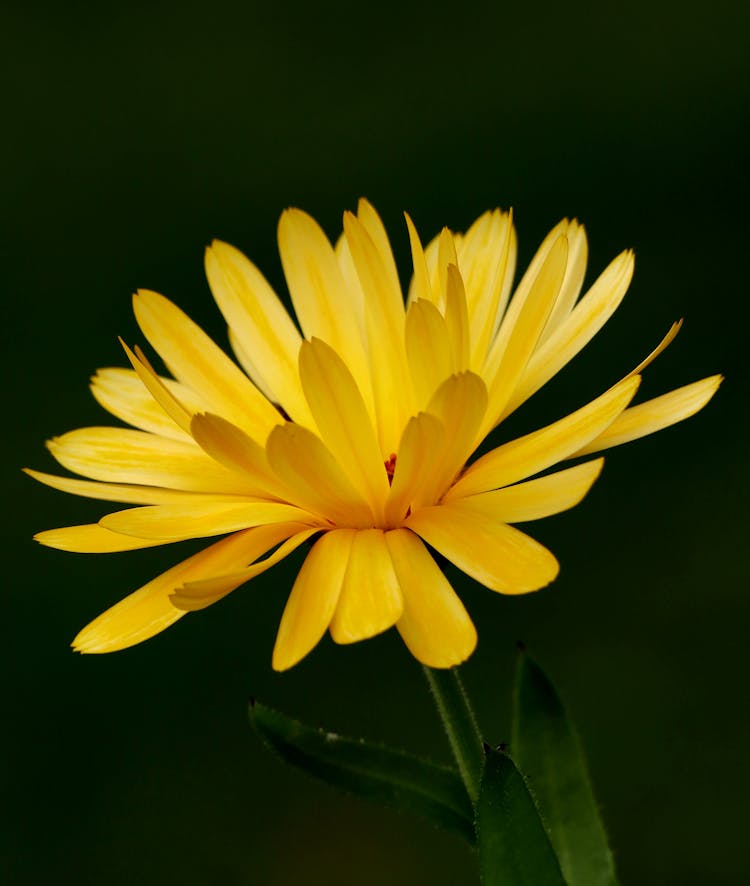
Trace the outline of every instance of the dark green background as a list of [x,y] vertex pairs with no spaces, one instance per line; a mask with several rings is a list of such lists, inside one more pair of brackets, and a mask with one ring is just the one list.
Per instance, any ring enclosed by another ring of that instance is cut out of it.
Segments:
[[546,231],[563,215],[578,216],[590,231],[592,275],[627,245],[637,249],[636,277],[623,307],[584,354],[511,421],[507,433],[527,430],[579,405],[633,367],[679,315],[687,319],[678,341],[646,374],[646,396],[721,370],[728,378],[710,408],[681,427],[610,453],[604,475],[582,507],[531,528],[562,560],[562,575],[550,589],[520,600],[501,597],[451,573],[480,629],[480,644],[464,675],[491,741],[506,739],[514,642],[522,637],[555,678],[576,718],[625,886],[720,886],[747,882],[747,626],[750,609],[746,581],[748,208],[748,17],[742,2],[408,5],[218,3],[30,4],[3,12],[2,228],[5,554],[1,878],[9,884],[383,884],[474,884],[472,857],[458,841],[411,820],[350,800],[283,767],[262,748],[245,721],[248,695],[330,728],[389,740],[446,760],[446,748],[419,671],[394,634],[344,649],[326,640],[297,669],[279,676],[269,670],[274,631],[300,557],[272,571],[219,605],[135,649],[105,657],[73,656],[67,645],[81,625],[185,553],[166,549],[103,557],[71,555],[39,548],[30,538],[39,529],[96,519],[103,507],[37,486],[18,472],[23,465],[52,469],[43,439],[78,426],[108,421],[86,389],[96,367],[124,363],[115,335],[142,342],[131,314],[129,292],[142,285],[173,297],[223,343],[224,330],[202,275],[202,248],[214,235],[239,245],[282,287],[274,224],[287,204],[306,208],[337,236],[341,212],[367,194],[389,225],[404,275],[408,247],[400,211],[408,208],[426,237],[446,224],[461,230],[487,207],[514,205],[523,264]]

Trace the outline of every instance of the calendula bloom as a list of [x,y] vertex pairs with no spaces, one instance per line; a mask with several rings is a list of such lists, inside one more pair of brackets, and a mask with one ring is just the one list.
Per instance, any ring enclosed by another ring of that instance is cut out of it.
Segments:
[[526,593],[547,585],[558,573],[558,562],[548,550],[511,524],[536,520],[572,507],[587,493],[603,466],[601,457],[543,475],[551,466],[647,435],[696,413],[708,402],[722,379],[715,375],[633,407],[642,369],[674,338],[678,324],[638,369],[572,414],[470,460],[484,438],[582,349],[618,307],[634,273],[632,252],[619,254],[580,299],[587,259],[586,232],[576,221],[564,220],[549,233],[511,297],[516,259],[516,237],[510,215],[496,210],[482,215],[464,235],[445,230],[424,249],[407,215],[414,273],[405,305],[387,234],[373,207],[361,200],[357,214],[345,213],[344,232],[334,248],[313,218],[294,208],[282,214],[278,230],[279,252],[301,333],[264,277],[241,252],[219,241],[206,251],[207,280],[226,322],[238,366],[172,302],[154,292],[140,291],[133,301],[141,331],[174,378],[157,375],[142,351],[124,347],[133,369],[100,369],[91,390],[102,407],[134,428],[90,426],[50,440],[49,449],[62,466],[88,480],[28,472],[39,481],[69,493],[138,506],[115,511],[94,524],[44,531],[36,539],[52,548],[89,553],[119,552],[196,538],[225,537],[162,574],[105,612],[78,634],[73,645],[80,652],[107,652],[131,646],[162,631],[186,614],[214,603],[314,538],[283,612],[273,654],[273,667],[286,670],[305,656],[329,629],[336,643],[359,642],[395,625],[415,658],[432,667],[452,667],[470,656],[477,634],[468,614],[424,542],[473,578],[503,595]]

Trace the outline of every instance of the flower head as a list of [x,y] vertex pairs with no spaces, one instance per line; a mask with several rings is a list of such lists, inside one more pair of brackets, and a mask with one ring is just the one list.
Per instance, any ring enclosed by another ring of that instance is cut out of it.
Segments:
[[496,210],[482,215],[464,235],[444,230],[425,249],[407,215],[414,273],[405,305],[385,227],[371,205],[361,200],[357,214],[345,213],[344,232],[334,248],[314,220],[297,209],[282,214],[278,232],[280,255],[301,333],[264,277],[241,252],[218,241],[206,250],[207,279],[226,323],[239,366],[173,303],[152,291],[134,296],[136,321],[173,378],[159,376],[140,349],[123,346],[133,369],[103,369],[92,379],[92,393],[104,408],[133,427],[80,428],[48,442],[51,453],[64,467],[88,480],[28,472],[46,485],[86,497],[135,505],[109,514],[97,523],[41,532],[38,541],[63,550],[94,553],[132,550],[194,538],[223,537],[109,608],[78,634],[73,645],[80,652],[108,652],[131,646],[160,632],[186,614],[216,602],[308,541],[313,542],[288,598],[273,653],[274,668],[286,669],[307,655],[328,628],[336,643],[358,642],[396,625],[410,651],[433,668],[457,665],[473,652],[477,633],[465,609],[424,542],[488,588],[511,595],[543,588],[557,576],[558,562],[548,550],[511,524],[536,520],[572,507],[582,499],[602,469],[601,457],[545,474],[555,465],[649,434],[696,413],[709,401],[722,379],[716,375],[632,407],[642,369],[675,337],[678,323],[643,364],[578,411],[471,460],[483,438],[581,351],[617,308],[634,272],[629,250],[616,257],[581,298],[588,245],[583,226],[565,219],[550,232],[515,289],[516,237],[510,215]]

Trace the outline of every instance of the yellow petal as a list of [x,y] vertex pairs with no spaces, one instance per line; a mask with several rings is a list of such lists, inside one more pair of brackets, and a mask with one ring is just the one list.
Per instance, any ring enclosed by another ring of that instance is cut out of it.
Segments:
[[97,427],[77,429],[47,442],[48,448],[57,461],[71,471],[100,481],[130,484],[139,484],[198,492],[241,494],[253,494],[255,488],[241,474],[230,472],[203,453],[195,443],[173,440],[130,429]]
[[293,506],[274,502],[252,502],[228,503],[224,500],[214,501],[207,500],[201,506],[159,505],[127,509],[110,514],[102,518],[99,525],[118,533],[148,539],[160,539],[165,542],[220,535],[270,523],[296,521],[310,524],[315,522],[315,517]]
[[[207,495],[203,493],[195,494],[178,490],[155,487],[95,482],[47,474],[29,469],[23,471],[36,480],[52,488],[68,493],[94,499],[144,505],[169,504],[200,504]],[[236,496],[226,495],[226,501],[236,500]],[[216,500],[216,495],[210,495],[211,500]]]
[[242,430],[219,416],[207,413],[194,416],[191,423],[191,433],[200,447],[211,457],[231,471],[244,475],[244,484],[254,490],[254,494],[264,497],[274,497],[285,498],[288,492],[272,473],[267,458],[265,450]]
[[533,539],[516,529],[478,512],[452,504],[419,509],[407,518],[404,525],[420,535],[424,540],[470,576],[491,589],[506,594],[519,594],[536,590],[550,583],[560,570],[557,561],[549,551]]
[[251,358],[232,329],[228,326],[227,333],[231,349],[237,361],[265,397],[275,406],[282,416],[289,414],[281,405],[276,394],[264,376],[257,361]]
[[290,493],[291,501],[322,518],[341,525],[356,526],[372,526],[374,517],[370,509],[343,472],[333,456],[317,436],[305,428],[293,423],[288,423],[274,429],[270,435],[266,447],[269,464]]
[[89,524],[49,530],[38,533],[34,536],[35,540],[45,546],[66,551],[80,553],[111,553],[127,551],[150,547],[163,544],[162,540],[147,540],[124,536],[106,529],[96,524]]
[[393,300],[393,309],[403,311],[403,300],[398,273],[387,232],[380,217],[372,205],[364,197],[358,201],[357,218],[369,236],[377,251],[384,274],[389,281],[388,290]]
[[517,290],[489,353],[484,373],[489,393],[489,404],[486,417],[480,435],[481,439],[494,427],[502,414],[536,346],[560,290],[566,270],[567,254],[567,240],[563,234],[553,244],[537,275],[529,287],[527,296],[521,301]]
[[540,472],[577,452],[604,431],[626,407],[636,392],[640,380],[638,376],[622,381],[595,400],[568,416],[544,428],[500,446],[483,456],[468,468],[464,474],[445,495],[445,501],[502,487]]
[[422,298],[418,299],[410,304],[407,313],[405,327],[405,342],[410,375],[413,384],[416,400],[421,408],[425,407],[441,383],[453,373],[453,364],[450,339],[446,320],[434,304]]
[[408,300],[409,305],[420,300],[435,304],[435,295],[431,283],[424,252],[418,233],[408,213],[404,213],[408,230],[414,274]]
[[446,288],[445,317],[450,340],[453,368],[453,372],[462,372],[468,370],[470,361],[470,339],[469,320],[465,289],[462,277],[456,265],[451,264],[447,266],[446,277]]
[[473,512],[503,523],[516,523],[541,519],[561,512],[577,505],[585,496],[599,475],[605,459],[601,458],[539,478],[489,492],[474,495],[452,501],[450,506],[457,512]]
[[382,519],[384,504],[389,488],[384,463],[371,421],[358,388],[347,367],[335,351],[319,339],[314,339],[310,342],[303,342],[300,352],[300,375],[303,388],[323,441],[337,460],[350,481],[368,503],[379,523]]
[[566,236],[570,225],[568,219],[563,219],[549,232],[538,249],[523,275],[513,295],[515,306],[512,310],[517,313],[523,305],[530,293],[532,287],[543,266],[547,262],[552,248],[561,236]]
[[[440,242],[442,231],[423,248],[424,261],[427,269],[431,294],[429,298],[441,311],[444,306],[441,300],[442,293],[439,290],[439,284],[438,265],[440,246]],[[409,303],[416,298],[415,285],[415,279],[412,279],[408,299]]]
[[74,650],[85,653],[104,653],[126,648],[148,639],[168,627],[183,616],[185,612],[174,607],[169,599],[174,590],[189,581],[224,573],[240,568],[263,553],[263,549],[257,551],[256,530],[251,529],[221,540],[168,570],[100,615],[79,633],[73,642]]
[[503,418],[509,414],[553,377],[590,341],[609,319],[620,304],[629,286],[633,273],[634,261],[632,252],[628,251],[618,256],[602,274],[572,311],[559,324],[534,352],[509,402],[503,412]]
[[272,665],[275,671],[284,671],[297,663],[319,642],[330,623],[338,602],[356,529],[339,529],[325,533],[315,544],[302,565],[283,613],[273,652]]
[[[133,370],[121,368],[106,368],[98,370],[91,382],[91,390],[95,398],[107,411],[136,428],[156,434],[184,441],[189,439],[189,435],[174,423],[154,399]],[[205,408],[203,402],[185,386],[172,380],[160,377],[160,380],[176,399],[191,411]]]
[[588,246],[585,228],[574,219],[568,223],[565,234],[568,242],[568,251],[565,275],[557,298],[549,317],[547,325],[541,337],[542,342],[567,318],[580,294],[585,275],[588,256]]
[[457,251],[459,264],[465,285],[471,333],[471,369],[482,370],[492,337],[495,333],[508,300],[515,268],[516,242],[511,213],[496,211],[483,214],[471,227],[462,239]]
[[339,268],[343,277],[346,288],[351,295],[351,308],[355,313],[362,342],[366,342],[366,334],[364,314],[365,297],[359,279],[345,234],[342,232],[338,239],[334,250]]
[[599,435],[573,454],[575,456],[587,454],[620,445],[666,428],[695,414],[707,404],[717,390],[723,379],[719,374],[680,388],[626,410]]
[[140,290],[133,300],[135,314],[142,331],[174,376],[185,384],[211,405],[211,409],[245,430],[253,438],[264,442],[272,427],[281,420],[278,412],[257,389],[250,380],[208,336],[174,304],[157,293]]
[[436,501],[452,482],[473,452],[478,431],[486,412],[487,404],[487,392],[483,381],[474,373],[464,372],[450,377],[439,388],[428,405],[427,412],[439,419],[445,431],[441,438],[432,442],[430,447],[436,450],[436,461],[431,464],[426,496],[428,502]]
[[386,524],[397,527],[410,509],[429,501],[430,490],[434,487],[433,478],[441,455],[442,443],[446,435],[445,428],[441,421],[433,415],[423,412],[409,420],[402,436],[398,451],[392,485],[386,507]]
[[365,324],[367,339],[367,353],[372,383],[378,437],[383,459],[395,449],[403,429],[412,412],[412,395],[407,365],[404,339],[405,329],[405,314],[400,289],[394,288],[395,284],[375,244],[363,224],[349,212],[344,215],[344,228],[354,264],[365,296]]
[[244,254],[228,244],[215,240],[206,251],[205,264],[208,281],[215,299],[240,347],[262,371],[262,386],[270,390],[273,401],[279,403],[294,420],[305,423],[310,421],[309,411],[299,384],[297,360],[301,337],[285,308],[262,274]]
[[453,233],[446,227],[441,230],[438,240],[437,267],[437,277],[438,295],[436,301],[441,310],[445,309],[446,303],[448,267],[451,265],[458,267],[458,262],[456,244]]
[[467,659],[476,647],[476,631],[465,608],[419,538],[408,530],[398,529],[385,534],[385,538],[403,597],[403,613],[397,624],[398,631],[411,653],[423,664],[437,668],[454,667]]
[[174,606],[185,611],[196,611],[206,608],[229,594],[251,579],[264,572],[282,560],[320,529],[303,527],[299,524],[289,523],[287,524],[274,524],[254,529],[256,533],[265,532],[263,543],[266,551],[280,542],[283,542],[271,555],[241,570],[224,575],[189,582],[177,589],[170,599]]
[[357,532],[353,538],[348,565],[344,578],[340,597],[330,627],[331,634],[335,642],[342,644],[356,642],[373,636],[393,626],[402,614],[403,600],[383,531],[378,529],[370,529]]
[[674,340],[682,327],[683,322],[682,319],[673,323],[661,341],[626,377],[628,377],[639,374],[653,362]]
[[162,381],[141,352],[134,354],[121,337],[119,341],[140,381],[154,400],[168,417],[185,433],[189,433],[191,412],[179,400]]
[[358,292],[347,289],[331,244],[319,225],[307,214],[297,209],[290,209],[282,214],[278,229],[278,244],[284,271],[299,322],[306,338],[319,337],[340,354],[356,380],[368,409],[371,405],[369,376],[359,320],[363,308],[355,304]]

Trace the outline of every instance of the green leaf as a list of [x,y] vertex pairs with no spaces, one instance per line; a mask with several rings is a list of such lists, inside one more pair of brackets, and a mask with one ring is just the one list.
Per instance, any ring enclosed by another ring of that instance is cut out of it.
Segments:
[[523,777],[509,756],[501,751],[488,750],[480,792],[477,813],[477,830],[482,886],[565,886],[560,867]]
[[250,709],[250,718],[261,738],[287,762],[333,786],[402,811],[408,811],[422,816],[439,826],[459,834],[470,842],[474,843],[473,811],[462,781],[454,771],[399,751],[311,727],[256,702]]
[[614,864],[593,794],[581,746],[556,691],[539,666],[522,652],[517,673],[511,748],[518,765],[526,777],[569,886],[617,886]]

